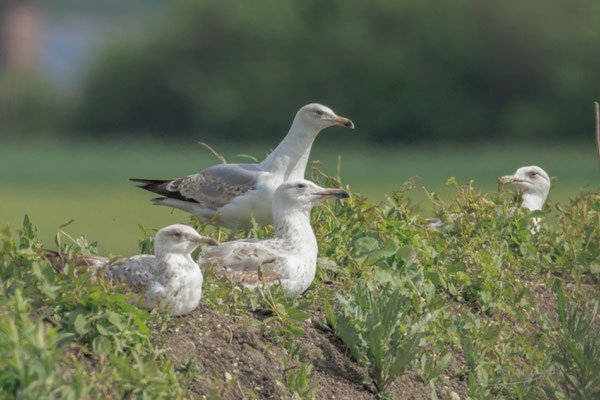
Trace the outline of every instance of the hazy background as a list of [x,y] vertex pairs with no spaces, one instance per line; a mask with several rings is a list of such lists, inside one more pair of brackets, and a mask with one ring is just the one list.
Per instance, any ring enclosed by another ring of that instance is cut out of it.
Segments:
[[[322,132],[315,145],[312,159],[322,161],[325,171],[333,175],[340,155],[342,180],[375,202],[415,174],[428,189],[447,194],[444,182],[453,175],[464,183],[471,179],[484,190],[494,190],[496,176],[513,172],[519,166],[537,163],[558,179],[551,196],[554,201],[566,201],[580,190],[597,189],[600,175],[595,154],[593,101],[600,98],[600,2],[596,0],[507,0],[503,2],[390,0],[355,1],[347,0],[250,0],[240,1],[92,0],[4,1],[0,2],[0,223],[16,228],[28,212],[48,243],[60,224],[76,220],[63,229],[71,235],[86,234],[91,241],[98,240],[103,253],[133,253],[140,235],[137,223],[153,228],[188,219],[185,214],[150,205],[148,195],[127,182],[128,177],[167,178],[193,173],[219,161],[196,142],[208,142],[233,162],[249,161],[239,153],[260,159],[284,137],[296,111],[305,103],[322,102],[355,122],[357,129],[351,132],[335,127]],[[423,190],[418,189],[413,196],[429,210]]]

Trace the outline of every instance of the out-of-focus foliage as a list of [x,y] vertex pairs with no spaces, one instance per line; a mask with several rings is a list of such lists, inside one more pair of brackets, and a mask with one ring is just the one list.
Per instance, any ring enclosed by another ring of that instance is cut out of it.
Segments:
[[66,104],[63,98],[59,97],[54,87],[42,77],[35,73],[5,72],[0,70],[0,137],[14,138],[24,135],[53,133],[61,124],[65,116]]
[[460,1],[375,0],[367,2],[332,0],[279,1],[179,1],[175,2],[172,9],[142,41],[114,44],[103,53],[88,75],[75,127],[80,131],[150,132],[174,135],[192,134],[206,138],[255,138],[281,137],[299,106],[314,101],[325,103],[341,114],[352,118],[364,136],[372,140],[483,139],[502,136],[555,138],[589,134],[592,124],[591,103],[600,91],[600,3],[595,0],[509,1],[500,2]]

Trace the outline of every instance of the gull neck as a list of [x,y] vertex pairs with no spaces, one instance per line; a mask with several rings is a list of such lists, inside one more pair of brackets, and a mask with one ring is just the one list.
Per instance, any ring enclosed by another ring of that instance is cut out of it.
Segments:
[[522,207],[526,208],[532,211],[537,210],[541,210],[545,202],[546,197],[538,193],[524,193],[522,197],[523,199],[522,203]]
[[303,208],[301,209],[289,209],[273,211],[275,223],[275,238],[294,241],[298,241],[305,243],[312,241],[316,242],[316,239],[310,223],[310,216],[311,210],[308,208]]
[[260,167],[265,169],[272,173],[282,176],[284,181],[304,178],[305,171],[312,145],[316,137],[320,130],[306,126],[298,117],[296,117],[288,133],[282,141],[272,153],[264,160],[260,163]]

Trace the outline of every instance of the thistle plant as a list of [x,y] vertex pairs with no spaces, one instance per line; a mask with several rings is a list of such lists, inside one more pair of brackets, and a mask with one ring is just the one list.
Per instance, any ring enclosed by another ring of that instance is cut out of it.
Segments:
[[549,349],[556,367],[562,378],[561,386],[548,386],[543,389],[550,399],[576,399],[588,400],[600,398],[600,331],[597,326],[598,318],[598,301],[592,301],[579,304],[570,300],[559,286],[557,294],[558,320],[550,325],[548,334],[555,346]]
[[407,368],[413,363],[420,349],[419,343],[428,324],[437,316],[438,312],[428,313],[416,317],[411,314],[411,302],[409,297],[402,295],[400,289],[393,289],[389,283],[376,292],[363,283],[359,283],[353,295],[347,299],[338,294],[342,307],[334,312],[326,303],[327,319],[337,336],[343,341],[351,355],[357,361],[367,365],[369,376],[372,380],[377,392],[384,392],[389,385],[399,376],[404,374]]

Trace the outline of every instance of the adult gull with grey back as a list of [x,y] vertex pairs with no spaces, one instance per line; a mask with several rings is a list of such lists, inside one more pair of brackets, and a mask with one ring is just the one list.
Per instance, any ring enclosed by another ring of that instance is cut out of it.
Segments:
[[316,271],[318,250],[317,241],[311,226],[310,219],[311,210],[319,202],[328,199],[341,199],[350,197],[347,191],[339,189],[325,189],[309,181],[303,180],[286,181],[278,187],[273,196],[273,214],[275,221],[275,234],[273,238],[261,240],[255,239],[244,239],[224,243],[211,249],[199,260],[200,266],[214,265],[216,274],[235,282],[239,282],[251,289],[261,286],[269,286],[280,282],[285,293],[289,295],[294,295],[305,291],[313,281]]
[[150,179],[129,179],[141,183],[139,187],[163,196],[153,200],[154,204],[172,207],[186,211],[205,222],[212,221],[216,224],[233,230],[251,225],[251,215],[260,224],[265,225],[273,223],[272,208],[271,204],[273,193],[281,183],[290,180],[304,179],[304,175],[312,145],[316,137],[321,130],[333,125],[338,125],[348,128],[354,128],[354,124],[348,119],[337,115],[328,107],[316,103],[304,106],[297,113],[288,133],[274,151],[262,162],[255,164],[223,164],[210,167],[199,173],[182,178],[162,180]]

